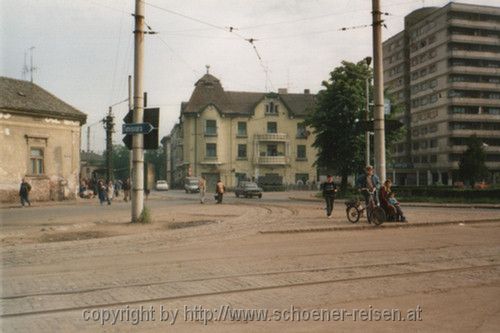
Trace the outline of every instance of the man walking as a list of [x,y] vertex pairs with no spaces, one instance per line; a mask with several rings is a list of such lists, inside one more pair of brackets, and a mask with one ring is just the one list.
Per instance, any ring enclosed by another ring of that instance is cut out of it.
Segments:
[[22,206],[24,207],[26,202],[29,206],[31,206],[31,204],[29,200],[29,193],[31,190],[31,185],[27,182],[25,178],[22,178],[22,183],[21,181],[20,189],[19,193]]
[[216,196],[217,204],[221,204],[222,202],[223,196],[225,189],[225,187],[222,181],[219,179],[216,185]]
[[130,178],[127,178],[123,183],[122,190],[123,188],[124,196],[124,201],[126,202],[131,198],[130,195],[131,184],[130,183]]
[[200,179],[198,184],[200,196],[200,203],[203,204],[204,204],[205,200],[206,188],[206,180],[205,176],[202,175]]
[[322,184],[322,193],[326,203],[326,209],[327,217],[330,218],[333,210],[334,201],[335,197],[335,193],[337,192],[337,188],[333,181],[333,176],[331,175],[327,175],[327,181]]

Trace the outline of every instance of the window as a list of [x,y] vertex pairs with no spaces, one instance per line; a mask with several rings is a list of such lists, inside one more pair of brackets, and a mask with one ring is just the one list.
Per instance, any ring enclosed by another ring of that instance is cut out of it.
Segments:
[[238,122],[237,132],[237,136],[240,137],[246,137],[247,135],[247,123],[245,122]]
[[437,139],[431,139],[429,144],[430,148],[436,148],[437,146]]
[[206,157],[212,158],[216,158],[217,156],[217,147],[215,143],[207,143],[206,146]]
[[44,153],[42,149],[40,148],[31,148],[30,151],[30,174],[35,175],[40,175],[44,174]]
[[237,154],[238,159],[246,159],[247,157],[247,145],[245,144],[238,144],[238,156]]
[[275,122],[268,122],[267,125],[267,133],[277,133],[277,123]]
[[418,150],[419,148],[419,142],[413,142],[412,146],[413,148],[413,150]]
[[267,147],[267,156],[278,156],[277,144],[268,144]]
[[430,158],[430,163],[436,163],[437,161],[437,155],[431,155]]
[[217,124],[216,120],[206,120],[205,127],[205,135],[210,136],[216,136],[217,134]]
[[304,145],[297,145],[297,159],[303,159],[303,160],[307,158],[306,153],[306,146]]
[[306,130],[306,126],[304,124],[300,123],[298,124],[297,125],[297,138],[307,138]]
[[278,113],[278,104],[273,103],[275,102],[270,102],[270,103],[266,105],[266,114],[269,115],[277,115]]

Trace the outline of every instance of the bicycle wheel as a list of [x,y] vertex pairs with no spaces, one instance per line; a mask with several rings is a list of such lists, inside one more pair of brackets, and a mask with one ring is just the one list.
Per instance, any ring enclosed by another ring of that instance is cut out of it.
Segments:
[[377,208],[374,208],[371,214],[371,219],[374,224],[378,226],[379,225],[380,225],[386,221],[386,215],[384,209],[380,207],[375,207]]
[[346,213],[348,220],[352,223],[356,223],[359,221],[360,215],[360,211],[355,207],[351,206],[346,209]]

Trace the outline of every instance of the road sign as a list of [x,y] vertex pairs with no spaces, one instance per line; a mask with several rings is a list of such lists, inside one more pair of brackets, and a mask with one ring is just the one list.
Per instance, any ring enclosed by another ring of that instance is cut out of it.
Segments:
[[128,124],[123,124],[122,127],[122,134],[147,134],[151,132],[154,128],[150,123],[132,123]]
[[[159,120],[159,108],[144,108],[143,122],[151,124],[153,128],[150,132],[144,135],[143,148],[147,150],[153,150],[157,149],[159,145],[158,140],[159,132],[158,134]],[[132,149],[132,137],[134,133],[125,134],[123,140],[124,144],[128,149]],[[130,110],[127,115],[123,118],[124,124],[132,124],[133,120],[133,110]]]

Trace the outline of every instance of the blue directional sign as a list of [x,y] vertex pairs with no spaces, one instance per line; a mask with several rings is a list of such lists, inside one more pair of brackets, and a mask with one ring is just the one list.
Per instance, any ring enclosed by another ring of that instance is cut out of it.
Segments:
[[127,124],[123,124],[122,127],[122,134],[147,134],[151,132],[154,128],[150,123],[131,123]]

